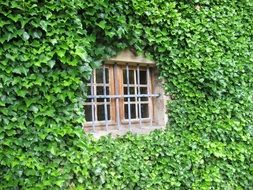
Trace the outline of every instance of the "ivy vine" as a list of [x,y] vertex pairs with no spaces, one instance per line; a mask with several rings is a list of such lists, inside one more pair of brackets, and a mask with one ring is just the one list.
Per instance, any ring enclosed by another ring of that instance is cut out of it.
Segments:
[[[20,0],[10,1],[0,1],[0,157],[0,189],[158,189],[251,189],[253,185],[253,42],[253,0],[189,0],[153,0],[147,1],[139,0],[119,1],[105,0],[82,1],[50,0]],[[165,131],[156,131],[146,136],[129,134],[117,139],[106,137],[96,141],[82,130],[84,119],[83,106],[86,95],[86,81],[90,77],[92,69],[99,67],[102,60],[114,55],[118,52],[130,47],[144,53],[155,60],[164,81],[164,88],[173,98],[168,104],[170,123]]]

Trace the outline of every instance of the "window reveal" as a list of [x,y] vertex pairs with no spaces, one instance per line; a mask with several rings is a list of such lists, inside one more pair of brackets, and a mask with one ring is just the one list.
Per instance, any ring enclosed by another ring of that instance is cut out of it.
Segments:
[[158,97],[160,94],[152,94],[151,82],[152,80],[150,68],[137,66],[121,65],[113,64],[115,65],[103,65],[102,68],[94,70],[88,86],[88,96],[85,105],[85,117],[87,126],[92,126],[93,130],[95,131],[96,126],[105,126],[108,131],[108,126],[114,125],[119,129],[121,125],[127,125],[131,131],[131,125],[137,123],[141,124],[149,122],[152,126],[153,112],[152,97]]

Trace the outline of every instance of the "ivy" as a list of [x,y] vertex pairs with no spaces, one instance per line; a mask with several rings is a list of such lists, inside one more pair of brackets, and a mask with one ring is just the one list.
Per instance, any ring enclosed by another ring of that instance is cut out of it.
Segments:
[[[1,189],[158,189],[251,189],[253,185],[253,95],[253,20],[253,3],[249,0],[218,1],[214,0],[169,1],[165,0],[96,1],[57,1],[18,0],[0,2],[0,168]],[[154,132],[145,136],[128,134],[123,137],[116,139],[105,137],[97,141],[90,135],[83,133],[82,126],[84,122],[83,106],[86,95],[86,82],[89,78],[93,69],[101,66],[101,61],[126,48],[133,48],[156,61],[166,92],[173,98],[168,103],[168,115],[170,122],[166,130]]]

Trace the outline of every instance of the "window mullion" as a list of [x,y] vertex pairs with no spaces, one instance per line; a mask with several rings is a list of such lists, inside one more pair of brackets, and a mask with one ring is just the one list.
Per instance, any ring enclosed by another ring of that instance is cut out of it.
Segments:
[[107,105],[106,94],[107,96],[106,91],[106,78],[105,65],[103,65],[103,88],[104,102],[104,109],[105,117],[106,129],[108,132],[108,116],[107,109]]
[[[127,98],[128,102],[127,100],[128,110],[128,117],[129,129],[131,132],[131,110],[130,101],[130,97]],[[126,70],[127,80],[127,95],[131,94],[130,93],[129,80],[129,66],[127,62],[126,66]]]
[[[118,76],[118,67],[116,63],[114,65],[113,71],[114,75],[115,89],[115,95],[119,95],[119,92],[117,91],[119,91],[118,87],[119,89],[118,79],[119,81]],[[117,128],[120,129],[120,117],[119,102],[119,98],[116,98],[116,116]]]
[[139,95],[141,94],[140,91],[140,72],[139,63],[137,66],[137,78],[138,92],[138,108],[139,108],[137,113],[138,113],[139,118],[139,122],[140,126],[142,126],[142,122],[141,111],[141,100],[140,102],[141,99]]
[[[94,69],[94,95],[97,96],[97,89],[96,80],[97,82],[96,75],[96,69]],[[95,107],[94,105],[95,109],[95,122],[99,121],[98,120],[97,115],[97,99],[95,96],[94,101],[94,103]]]
[[152,109],[153,111],[152,101],[152,97],[150,96],[151,90],[151,80],[150,69],[151,68],[147,67],[147,77],[148,89],[148,93],[149,107],[148,105],[149,109],[150,125],[151,127],[153,123],[153,113]]

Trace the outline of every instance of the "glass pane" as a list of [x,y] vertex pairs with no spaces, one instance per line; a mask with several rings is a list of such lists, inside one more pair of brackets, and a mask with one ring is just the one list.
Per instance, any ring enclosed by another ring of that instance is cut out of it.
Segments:
[[91,95],[91,86],[87,86],[88,90],[87,88],[87,95]]
[[[129,70],[129,84],[134,84],[135,83],[134,80],[134,70]],[[126,84],[127,84],[127,72],[124,68],[123,73],[123,83]]]
[[[135,88],[133,87],[129,87],[129,92],[129,94],[134,95],[135,93]],[[124,95],[128,95],[127,89],[128,89],[127,87],[124,87]],[[130,100],[131,101],[135,101],[135,97],[131,97]],[[124,98],[125,103],[127,100],[128,102],[128,98]]]
[[84,106],[85,110],[85,119],[87,122],[92,121],[92,106],[90,105],[86,105]]
[[[98,121],[104,121],[106,117],[105,114],[105,112],[104,105],[97,105],[97,117]],[[110,120],[110,105],[107,105],[107,120]]]
[[[137,118],[136,117],[136,105],[134,104],[130,104],[131,116],[130,118],[133,119]],[[128,104],[125,104],[124,107],[125,108],[124,110],[125,114],[124,112],[125,118],[125,119],[129,119],[128,114]]]
[[[102,86],[98,86],[96,87],[97,89],[97,95],[105,95],[104,92],[104,87]],[[106,95],[109,95],[109,88],[107,85],[106,90]]]
[[[147,87],[140,87],[140,94],[147,94]],[[141,97],[141,99],[140,97],[141,101],[148,101],[148,97]]]
[[103,68],[98,68],[100,69],[96,69],[96,83],[103,83]]
[[[91,94],[91,87],[90,86],[86,87],[88,88],[87,91],[87,96],[90,96]],[[86,102],[91,102],[91,98],[86,98]]]
[[89,103],[87,102],[92,102],[92,98],[86,98],[86,102]]
[[142,70],[140,70],[140,84],[147,84],[147,72]]
[[[130,94],[134,95],[135,93],[135,87],[129,87],[129,93]],[[124,94],[127,95],[128,94],[127,90],[128,88],[126,87],[124,87]]]
[[[97,95],[105,95],[104,92],[104,87],[102,86],[98,86],[96,87],[97,91],[97,93],[96,91]],[[104,100],[104,98],[97,98],[97,102],[103,102]],[[109,87],[106,87],[106,95],[109,95]],[[109,101],[109,98],[107,98],[107,101]]]
[[148,104],[141,104],[141,118],[148,118],[149,116],[149,108]]
[[[100,69],[96,69],[96,83],[103,83],[103,68],[98,68]],[[105,68],[105,74],[106,84],[110,83],[109,82],[108,68]]]

